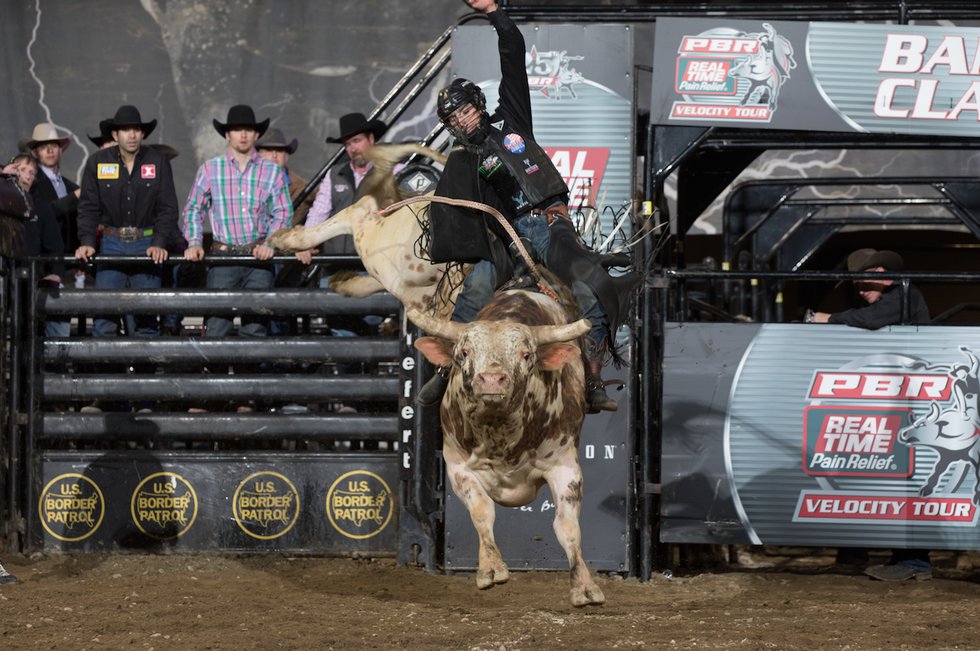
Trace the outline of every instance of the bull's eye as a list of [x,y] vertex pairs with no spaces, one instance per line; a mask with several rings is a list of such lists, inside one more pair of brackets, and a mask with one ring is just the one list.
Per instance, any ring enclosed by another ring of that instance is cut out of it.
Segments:
[[462,348],[461,347],[460,352],[461,357],[465,359],[469,356],[470,352],[471,351],[467,348]]
[[521,352],[521,358],[526,361],[527,359],[528,361],[531,357],[531,352],[526,350]]

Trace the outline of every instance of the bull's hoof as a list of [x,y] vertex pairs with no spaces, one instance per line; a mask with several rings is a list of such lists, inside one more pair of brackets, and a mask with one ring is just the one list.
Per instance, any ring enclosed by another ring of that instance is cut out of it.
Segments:
[[496,584],[501,584],[507,582],[509,578],[509,570],[505,567],[486,570],[478,570],[476,577],[476,581],[478,589],[487,589]]
[[600,605],[605,603],[605,597],[598,585],[592,584],[584,587],[572,588],[571,593],[571,601],[573,606],[580,607],[591,605]]
[[351,270],[339,270],[332,273],[327,284],[329,290],[339,293],[344,283],[358,276],[358,274]]

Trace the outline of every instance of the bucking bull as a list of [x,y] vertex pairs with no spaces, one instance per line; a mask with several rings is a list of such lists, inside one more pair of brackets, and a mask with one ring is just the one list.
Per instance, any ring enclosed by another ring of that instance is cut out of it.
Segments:
[[[412,206],[401,207],[384,218],[376,213],[380,205],[393,198],[383,179],[373,179],[379,188],[322,224],[308,229],[297,227],[273,234],[268,242],[281,251],[305,250],[333,237],[349,233],[370,277],[353,277],[331,285],[338,292],[358,297],[385,289],[401,301],[410,319],[430,335],[417,340],[416,346],[434,365],[451,367],[449,383],[440,408],[447,473],[454,492],[467,507],[480,540],[477,588],[485,589],[506,581],[510,575],[493,538],[494,503],[513,508],[531,503],[545,483],[549,485],[556,507],[554,530],[569,559],[572,603],[576,606],[604,603],[605,597],[592,578],[582,556],[579,520],[584,483],[578,460],[578,444],[585,413],[584,370],[578,341],[590,328],[586,319],[569,322],[576,309],[569,293],[548,274],[561,299],[520,289],[499,293],[469,325],[448,321],[453,304],[436,296],[447,268],[419,258],[414,250],[422,230]],[[394,162],[420,149],[417,145],[376,146],[370,151],[376,166],[365,183],[382,174],[389,178]],[[460,284],[454,281],[447,297],[451,301]],[[440,155],[425,149],[424,154],[441,161]]]

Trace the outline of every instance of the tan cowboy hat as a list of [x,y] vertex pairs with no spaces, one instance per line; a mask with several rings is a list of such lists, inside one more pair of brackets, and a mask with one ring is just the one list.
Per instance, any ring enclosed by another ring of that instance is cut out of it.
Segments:
[[49,142],[57,142],[63,150],[67,148],[71,142],[69,137],[61,135],[53,124],[49,123],[39,123],[34,127],[31,138],[26,143],[26,147],[32,150],[41,144]]
[[276,128],[271,128],[255,143],[256,149],[262,149],[283,150],[292,155],[298,148],[298,141],[294,138],[288,144],[282,131]]
[[859,272],[878,267],[882,267],[888,271],[901,271],[905,263],[902,258],[898,253],[888,250],[878,250],[871,248],[863,248],[855,251],[850,254],[847,259],[847,267],[849,272]]
[[360,133],[370,133],[374,134],[376,140],[380,139],[387,130],[387,126],[383,121],[376,119],[368,120],[363,113],[351,113],[339,117],[339,123],[340,135],[336,137],[328,137],[325,142],[332,143],[342,143],[349,138]]

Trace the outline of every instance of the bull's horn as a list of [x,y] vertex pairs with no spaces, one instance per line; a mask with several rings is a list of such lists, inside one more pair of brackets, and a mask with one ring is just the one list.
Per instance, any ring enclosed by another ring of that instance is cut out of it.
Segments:
[[408,319],[422,330],[432,335],[438,336],[453,342],[457,341],[462,334],[463,325],[452,321],[439,319],[424,313],[414,308],[410,308],[405,312]]
[[538,345],[569,341],[573,340],[585,334],[591,329],[591,325],[588,320],[584,318],[572,323],[563,325],[535,326],[531,328]]

